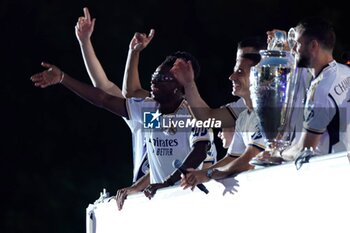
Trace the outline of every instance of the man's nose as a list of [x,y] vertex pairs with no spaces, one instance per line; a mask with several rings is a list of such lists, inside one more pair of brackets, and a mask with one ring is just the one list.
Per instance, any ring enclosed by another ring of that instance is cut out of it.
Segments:
[[232,81],[236,79],[236,75],[233,73],[229,76],[229,80],[230,80]]

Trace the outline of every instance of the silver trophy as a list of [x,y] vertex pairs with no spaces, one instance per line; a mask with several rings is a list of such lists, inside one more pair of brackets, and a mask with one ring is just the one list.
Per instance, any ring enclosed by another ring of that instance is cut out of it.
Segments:
[[250,92],[254,110],[257,114],[261,129],[267,141],[267,148],[265,152],[252,159],[251,164],[264,166],[281,164],[284,160],[281,156],[281,152],[290,144],[291,136],[291,131],[290,122],[293,109],[293,101],[295,93],[295,88],[298,81],[296,73],[294,57],[287,51],[282,51],[283,45],[286,41],[285,37],[279,35],[271,42],[272,46],[268,46],[269,50],[264,50],[260,51],[261,61],[255,66],[251,68],[250,79]]

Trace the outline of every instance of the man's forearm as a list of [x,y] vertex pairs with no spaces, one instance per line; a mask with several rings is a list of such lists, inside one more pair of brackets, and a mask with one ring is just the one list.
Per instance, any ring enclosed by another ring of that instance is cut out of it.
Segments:
[[150,186],[150,176],[149,172],[135,182],[132,186],[134,188],[138,191],[143,191],[149,184]]
[[138,69],[139,63],[140,52],[138,51],[133,50],[129,49],[124,73],[123,86],[122,91],[124,96],[128,98],[133,97],[137,97],[144,98],[148,96],[149,96],[149,92],[143,89],[140,82]]
[[88,40],[82,44],[81,45],[81,51],[86,69],[92,82],[95,87],[97,87],[101,88],[102,82],[101,84],[101,80],[106,79],[107,79],[102,67],[95,53],[94,49],[92,45],[91,40]]
[[185,90],[186,99],[191,107],[191,109],[196,118],[200,120],[205,120],[209,118],[210,116],[209,111],[210,113],[210,108],[206,102],[201,97],[195,82],[191,82],[190,84],[186,85]]
[[210,108],[208,104],[204,101],[200,94],[196,85],[195,82],[193,82],[187,85],[186,84],[185,91],[186,99],[191,107],[191,109],[196,119],[205,121],[209,119],[210,118],[218,120],[222,121],[221,122],[221,127],[234,127],[235,125],[235,118],[231,115],[227,109],[223,108],[218,108],[214,109]]
[[125,99],[113,96],[103,91],[98,88],[93,87],[87,84],[74,79],[67,74],[64,74],[64,78],[63,78],[61,83],[67,88],[82,98],[94,105],[103,108],[123,117],[128,117],[127,112],[125,106]]

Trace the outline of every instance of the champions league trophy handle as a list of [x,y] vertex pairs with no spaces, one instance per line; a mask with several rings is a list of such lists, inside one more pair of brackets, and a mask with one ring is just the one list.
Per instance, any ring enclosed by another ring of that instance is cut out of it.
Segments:
[[250,92],[254,110],[258,118],[261,130],[266,139],[267,147],[265,153],[259,155],[251,160],[250,164],[257,165],[267,166],[280,164],[284,161],[280,153],[290,144],[290,123],[293,106],[294,92],[297,81],[295,74],[295,64],[294,57],[287,51],[282,51],[284,45],[287,41],[286,34],[280,31],[276,31],[273,39],[268,46],[270,50],[264,50],[260,51],[261,61],[255,66],[251,68],[250,77]]
[[287,41],[286,35],[285,32],[281,31],[276,31],[274,34],[274,36],[268,45],[268,50],[275,50],[282,51],[284,48],[285,44]]

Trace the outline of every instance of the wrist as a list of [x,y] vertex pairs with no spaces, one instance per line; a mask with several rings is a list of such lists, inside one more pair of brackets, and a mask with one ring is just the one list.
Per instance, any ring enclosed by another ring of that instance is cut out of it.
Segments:
[[90,38],[85,39],[79,40],[79,43],[81,47],[84,47],[88,45],[89,44],[91,44],[91,42]]
[[217,170],[214,168],[209,168],[206,173],[206,177],[210,180],[211,179],[213,179],[214,174]]
[[163,183],[164,185],[168,186],[172,186],[176,183],[172,180],[172,178],[171,174]]
[[190,80],[192,81],[188,81],[184,83],[185,92],[186,90],[191,91],[196,90],[197,88],[196,84],[194,80]]
[[129,48],[129,54],[134,55],[139,55],[140,54],[140,50],[135,49],[131,48]]
[[130,193],[130,194],[139,192],[143,191],[144,188],[143,188],[138,185],[132,184],[134,185],[131,185],[128,189],[128,193]]

